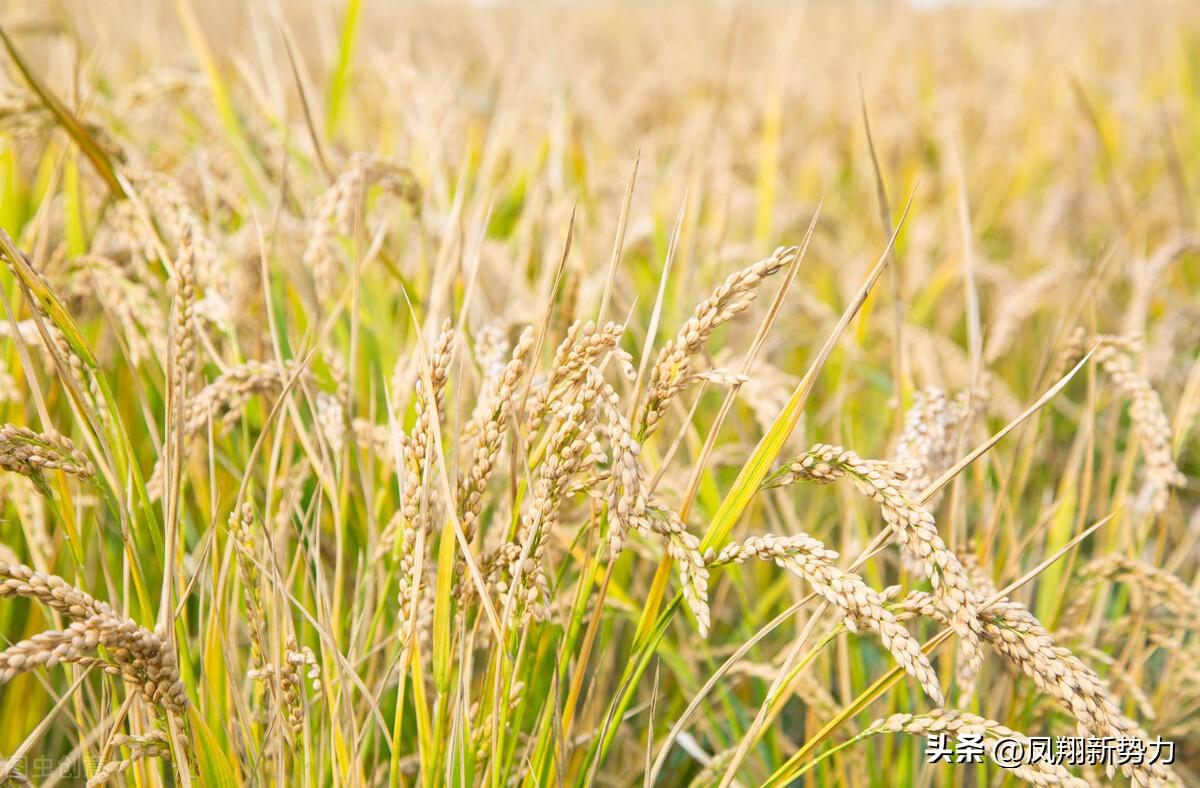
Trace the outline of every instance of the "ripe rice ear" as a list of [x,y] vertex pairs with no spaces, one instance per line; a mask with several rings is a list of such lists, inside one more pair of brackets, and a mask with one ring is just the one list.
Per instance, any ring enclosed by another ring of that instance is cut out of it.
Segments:
[[903,668],[919,682],[926,693],[935,703],[942,704],[943,697],[936,673],[916,640],[885,607],[883,595],[865,584],[858,575],[841,570],[836,565],[837,553],[826,549],[821,542],[807,535],[780,537],[770,535],[750,538],[741,543],[729,544],[709,564],[741,563],[750,559],[770,560],[807,581],[818,595],[843,613],[847,628],[854,632],[865,629],[878,633],[885,646]]
[[853,452],[836,446],[818,444],[807,452],[792,460],[763,484],[768,488],[797,481],[811,481],[825,484],[846,477],[859,493],[880,505],[885,521],[907,553],[919,561],[939,599],[950,613],[953,626],[963,645],[967,668],[966,678],[976,674],[983,662],[980,647],[981,629],[978,617],[979,600],[968,576],[957,556],[946,547],[928,510],[913,500],[904,489],[905,471],[889,462],[864,460]]
[[658,354],[647,384],[645,399],[636,421],[638,439],[643,440],[656,430],[670,402],[683,388],[690,378],[690,359],[699,352],[708,339],[717,328],[737,316],[751,304],[762,281],[783,269],[800,253],[800,247],[779,247],[772,255],[730,275],[720,287],[696,307],[693,314],[675,337],[667,342]]
[[[1057,645],[1051,635],[1025,606],[1008,598],[1001,598],[980,611],[983,640],[1031,679],[1040,691],[1056,699],[1089,735],[1099,738],[1109,737],[1149,741],[1149,736],[1134,722],[1124,716],[1099,676],[1066,648]],[[1121,772],[1139,786],[1179,783],[1171,769],[1161,764],[1130,764],[1120,766]],[[912,592],[899,606],[898,618],[920,615],[944,621],[948,619],[939,601],[922,592]],[[985,588],[983,593],[994,592],[993,588]]]
[[[118,614],[107,603],[99,601],[55,575],[47,575],[20,564],[0,563],[0,598],[23,597],[36,600],[73,620],[65,630],[45,632],[11,646],[0,654],[0,683],[8,682],[15,675],[41,666],[52,667],[60,663],[81,663],[99,666],[107,672],[121,676],[149,702],[163,707],[182,717],[189,707],[189,701],[179,674],[173,650],[160,632],[153,632]],[[110,656],[101,660],[89,655],[103,645]]]
[[1071,363],[1082,356],[1089,346],[1095,345],[1094,357],[1130,401],[1130,417],[1139,437],[1146,466],[1144,495],[1152,512],[1161,514],[1168,506],[1171,488],[1184,486],[1187,480],[1176,465],[1172,450],[1172,430],[1160,397],[1148,380],[1137,369],[1132,358],[1140,348],[1138,339],[1108,335],[1098,335],[1089,339],[1083,329],[1077,329],[1069,342],[1065,363]]

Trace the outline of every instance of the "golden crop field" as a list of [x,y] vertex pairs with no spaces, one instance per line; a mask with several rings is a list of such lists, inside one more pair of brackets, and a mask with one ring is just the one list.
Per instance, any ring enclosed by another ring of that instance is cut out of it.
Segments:
[[938,786],[1200,784],[1200,9],[1196,2],[684,2],[390,3],[383,0],[7,0],[0,16],[0,785],[263,786]]

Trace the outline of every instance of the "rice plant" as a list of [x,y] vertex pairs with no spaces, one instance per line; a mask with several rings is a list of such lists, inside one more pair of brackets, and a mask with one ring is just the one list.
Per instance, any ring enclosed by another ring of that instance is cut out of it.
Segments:
[[0,785],[585,786],[1187,785],[1200,780],[1200,460],[1200,248],[1194,190],[1200,179],[1200,8],[1181,2],[924,7],[899,3],[393,4],[351,1],[11,3],[0,10],[0,302]]

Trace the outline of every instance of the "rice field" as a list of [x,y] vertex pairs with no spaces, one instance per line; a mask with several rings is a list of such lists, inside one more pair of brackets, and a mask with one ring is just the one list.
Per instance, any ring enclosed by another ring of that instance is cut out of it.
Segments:
[[9,2],[0,11],[0,652],[0,785],[170,786],[810,786],[1191,785],[1200,779],[1200,6],[1180,0],[1042,3],[754,2],[386,3],[375,0]]

